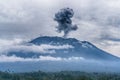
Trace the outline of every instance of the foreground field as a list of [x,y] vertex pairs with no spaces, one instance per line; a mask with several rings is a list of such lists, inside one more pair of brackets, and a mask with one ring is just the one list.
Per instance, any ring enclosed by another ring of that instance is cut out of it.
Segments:
[[36,72],[22,73],[12,73],[4,72],[0,72],[0,80],[120,80],[120,74],[116,73],[89,73],[74,71],[68,71],[54,72],[53,73],[49,72],[43,72],[40,71]]

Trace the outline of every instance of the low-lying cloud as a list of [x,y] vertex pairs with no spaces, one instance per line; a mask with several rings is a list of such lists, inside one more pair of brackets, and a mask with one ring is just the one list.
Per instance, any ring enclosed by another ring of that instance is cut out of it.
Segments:
[[43,44],[39,45],[29,44],[25,44],[24,41],[18,40],[14,39],[16,40],[11,41],[7,40],[1,40],[0,50],[0,54],[4,54],[8,53],[12,51],[12,52],[17,51],[17,52],[21,51],[28,52],[43,53],[48,53],[52,54],[55,53],[55,50],[60,49],[66,49],[75,48],[71,45],[66,44],[62,45],[58,45],[57,47],[57,45]]
[[12,52],[16,51],[15,52],[23,51],[27,53],[30,52],[39,53],[46,54],[44,53],[54,54],[56,53],[55,50],[59,50],[66,49],[75,48],[71,45],[66,44],[62,45],[60,45],[56,46],[58,45],[43,44],[39,45],[29,44],[30,43],[26,44],[24,40],[23,42],[21,39],[15,39],[13,40],[0,40],[1,45],[0,46],[0,60],[1,58],[0,62],[12,62],[21,61],[19,62],[23,61],[21,62],[30,61],[58,61],[67,60],[65,61],[70,60],[79,60],[79,59],[83,60],[85,58],[80,57],[76,57],[64,58],[59,57],[45,56],[39,56],[39,58],[28,58],[18,57],[14,55],[10,56],[5,55],[10,53],[8,52],[14,51]]
[[45,56],[39,56],[39,58],[27,58],[17,57],[13,55],[14,56],[11,56],[1,55],[0,58],[1,59],[0,62],[19,62],[17,61],[22,62],[26,62],[33,61],[31,62],[42,61],[73,61],[86,60],[82,57],[73,57],[65,58],[59,57]]

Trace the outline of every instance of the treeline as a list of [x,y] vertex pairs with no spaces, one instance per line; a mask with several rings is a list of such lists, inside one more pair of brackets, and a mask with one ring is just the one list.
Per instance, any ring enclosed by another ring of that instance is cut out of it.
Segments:
[[4,72],[0,72],[0,80],[120,80],[120,74],[114,73],[88,73],[76,71],[68,71],[54,72],[43,72],[40,71],[36,72],[22,73],[14,73]]

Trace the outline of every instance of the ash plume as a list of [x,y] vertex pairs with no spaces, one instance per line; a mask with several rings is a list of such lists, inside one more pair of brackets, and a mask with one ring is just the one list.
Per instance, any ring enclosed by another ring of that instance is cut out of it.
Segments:
[[63,31],[64,32],[64,36],[62,37],[66,38],[69,32],[72,31],[76,31],[78,29],[77,25],[73,25],[72,22],[71,18],[73,17],[74,13],[74,11],[72,9],[68,8],[64,8],[62,9],[58,12],[55,14],[55,16],[54,20],[57,21],[58,25],[56,28],[57,28],[57,32],[61,33]]

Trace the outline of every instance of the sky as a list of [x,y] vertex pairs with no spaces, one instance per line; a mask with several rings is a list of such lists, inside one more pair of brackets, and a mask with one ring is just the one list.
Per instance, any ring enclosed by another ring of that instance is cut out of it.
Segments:
[[0,50],[4,49],[4,47],[13,44],[15,45],[23,41],[28,41],[40,36],[63,36],[63,33],[57,33],[56,30],[57,23],[58,22],[54,21],[54,14],[60,10],[60,9],[68,7],[73,9],[75,14],[74,13],[74,17],[72,19],[74,24],[78,25],[78,30],[76,31],[72,31],[68,36],[68,37],[73,38],[75,38],[81,41],[86,40],[84,41],[88,41],[92,43],[101,49],[115,55],[120,57],[120,9],[120,0],[0,0]]

